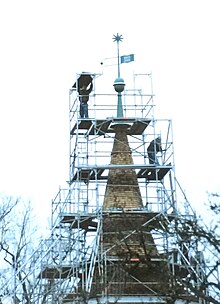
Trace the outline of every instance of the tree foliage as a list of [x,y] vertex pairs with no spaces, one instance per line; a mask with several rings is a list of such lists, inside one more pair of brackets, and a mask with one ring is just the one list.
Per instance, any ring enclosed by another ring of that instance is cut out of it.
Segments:
[[[28,264],[28,260],[34,249],[37,245],[37,241],[35,237],[36,233],[36,227],[34,223],[34,220],[30,203],[25,203],[20,199],[15,199],[11,197],[1,196],[0,219],[0,231],[1,235],[0,242],[0,254],[1,260],[0,271],[1,277],[0,284],[0,288],[2,292],[1,297],[10,295],[14,302],[23,300],[24,298],[26,303],[30,303],[31,291],[30,281],[27,279],[28,273],[28,268],[23,267],[23,265]],[[19,296],[15,293],[16,287],[15,289],[16,282],[20,282],[21,286],[21,292]],[[9,284],[8,282],[14,282]]]
[[188,251],[192,246],[196,249],[194,257],[190,256],[188,258],[190,269],[189,273],[186,278],[182,278],[175,274],[174,280],[185,287],[185,289],[189,289],[192,294],[198,299],[203,300],[207,303],[220,304],[220,222],[219,218],[220,214],[220,205],[219,200],[220,196],[217,194],[210,194],[208,202],[209,209],[207,211],[207,218],[195,217],[191,219],[188,219],[177,217],[175,229],[178,235],[184,235],[184,239],[186,240]]

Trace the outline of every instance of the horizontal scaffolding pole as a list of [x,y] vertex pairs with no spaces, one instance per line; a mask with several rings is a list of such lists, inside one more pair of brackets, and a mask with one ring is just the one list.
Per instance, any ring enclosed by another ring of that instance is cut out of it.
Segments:
[[112,165],[92,165],[84,166],[86,165],[79,166],[75,166],[76,169],[83,170],[98,170],[105,169],[103,170],[114,169],[172,169],[172,165],[156,165],[148,164],[150,165],[142,164],[130,164],[126,165],[122,164],[123,165],[114,164]]

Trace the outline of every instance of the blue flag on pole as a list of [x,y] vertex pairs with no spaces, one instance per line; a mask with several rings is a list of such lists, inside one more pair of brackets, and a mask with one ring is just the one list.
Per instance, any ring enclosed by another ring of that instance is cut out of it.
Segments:
[[134,61],[134,54],[129,54],[131,55],[125,55],[120,57],[121,59],[121,63],[128,63],[132,61]]

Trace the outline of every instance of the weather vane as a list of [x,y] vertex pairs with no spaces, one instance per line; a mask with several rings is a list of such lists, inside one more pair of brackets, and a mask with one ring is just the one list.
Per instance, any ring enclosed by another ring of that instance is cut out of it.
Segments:
[[117,35],[113,35],[113,41],[116,42],[117,42],[117,49],[118,65],[118,77],[120,77],[120,62],[119,47],[119,42],[122,42],[123,38],[121,34],[120,36],[117,32]]

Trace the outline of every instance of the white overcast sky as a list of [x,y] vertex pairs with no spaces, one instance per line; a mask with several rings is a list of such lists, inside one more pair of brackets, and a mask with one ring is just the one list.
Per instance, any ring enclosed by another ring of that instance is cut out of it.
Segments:
[[[0,192],[30,200],[42,214],[49,215],[51,201],[60,187],[65,187],[68,179],[69,148],[68,91],[74,81],[76,72],[85,71],[99,72],[102,58],[116,56],[116,46],[112,41],[113,34],[122,34],[124,39],[121,45],[121,54],[135,53],[135,71],[147,72],[152,71],[157,117],[171,118],[173,122],[175,157],[177,178],[193,205],[199,210],[205,199],[205,191],[220,191],[219,138],[219,112],[220,90],[219,86],[220,52],[219,33],[220,29],[219,0],[164,0],[110,1],[96,0],[92,1],[56,0],[0,0],[0,136],[1,140],[0,159]],[[127,75],[122,75],[125,80]]]

